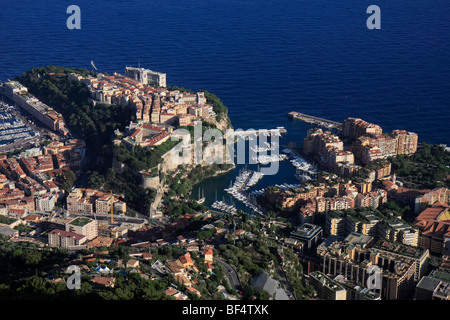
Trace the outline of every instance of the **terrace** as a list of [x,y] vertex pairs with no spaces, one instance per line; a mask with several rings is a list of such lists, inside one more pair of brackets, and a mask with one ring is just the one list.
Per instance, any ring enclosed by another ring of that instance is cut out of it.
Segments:
[[380,240],[375,244],[374,248],[389,252],[416,259],[418,259],[422,256],[425,251],[425,249],[418,247],[414,247],[406,245],[399,243],[393,243],[389,241],[385,240]]
[[17,221],[18,220],[13,218],[2,216],[0,216],[0,224],[7,225],[8,225],[8,226]]
[[77,218],[69,223],[70,224],[72,225],[81,227],[84,226],[90,222],[91,222],[91,219],[87,218],[83,218],[79,217],[80,218]]

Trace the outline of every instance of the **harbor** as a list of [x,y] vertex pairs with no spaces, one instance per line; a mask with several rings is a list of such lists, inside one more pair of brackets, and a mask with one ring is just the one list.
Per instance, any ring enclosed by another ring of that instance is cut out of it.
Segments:
[[250,150],[254,154],[251,156],[251,160],[250,164],[261,164],[265,165],[273,162],[277,162],[286,160],[287,156],[283,154],[278,154],[279,146],[279,142],[273,142],[269,143],[264,141],[263,146],[250,146]]
[[[254,212],[258,214],[263,215],[264,213],[256,201],[255,196],[250,195],[246,191],[250,188],[258,183],[264,176],[261,172],[249,170],[243,168],[232,184],[231,182],[229,188],[223,189],[235,199],[239,201]],[[235,214],[237,211],[236,207],[232,204],[229,205],[224,202],[226,201],[216,201],[211,205],[211,208],[217,210],[231,214]]]
[[34,143],[42,137],[39,131],[35,129],[26,122],[26,120],[20,117],[15,109],[15,107],[4,102],[0,102],[0,151],[5,152],[13,150],[18,146],[23,146],[27,143]]
[[315,163],[309,162],[301,156],[297,154],[292,150],[286,147],[282,149],[283,153],[287,154],[290,160],[291,165],[296,169],[295,177],[303,184],[314,179],[320,171],[318,167]]
[[[295,189],[313,180],[318,171],[314,163],[302,155],[301,150],[292,142],[301,140],[303,132],[295,130],[298,126],[308,128],[305,124],[295,123],[287,120],[287,127],[277,127],[276,133],[289,132],[278,140],[269,138],[265,142],[264,133],[268,134],[272,130],[249,130],[253,135],[246,135],[242,132],[240,139],[258,140],[257,132],[262,139],[259,143],[249,143],[245,145],[248,151],[245,163],[237,165],[236,169],[222,176],[205,180],[193,189],[193,200],[201,201],[213,211],[231,214],[241,210],[250,214],[263,215],[267,213],[263,200],[265,189],[270,186],[278,186],[282,189]],[[271,163],[279,163],[277,174],[267,174],[260,177],[255,185],[249,187],[249,183],[245,183],[245,179],[250,177],[244,172],[249,171],[259,172],[262,168]]]
[[211,208],[220,212],[223,212],[231,214],[236,214],[237,212],[237,210],[235,206],[231,204],[230,205],[225,203],[225,201],[215,201],[211,206]]
[[283,161],[287,159],[287,156],[283,154],[272,154],[270,155],[262,155],[252,156],[252,158],[251,158],[254,164],[262,164],[264,165],[275,162]]
[[[265,187],[253,190],[251,188],[264,178],[264,174],[259,171],[259,165],[253,170],[248,170],[245,164],[239,171],[236,177],[230,181],[229,187],[222,190],[230,196],[230,201],[226,202],[224,196],[222,201],[218,201],[216,194],[216,199],[210,206],[212,210],[231,214],[235,214],[238,210],[233,200],[237,200],[239,204],[243,205],[251,211],[260,215],[264,215],[264,210],[258,202],[258,198],[264,195]],[[270,156],[278,156],[281,158],[269,159],[271,161],[289,160],[289,166],[295,170],[293,175],[294,181],[289,183],[285,182],[276,182],[271,184],[283,190],[289,190],[298,188],[314,179],[320,171],[315,163],[308,161],[294,150],[284,146],[267,144],[262,147],[255,147],[252,151],[256,153],[271,151],[281,148],[280,154],[273,154]],[[203,199],[200,192],[199,193],[198,199]]]

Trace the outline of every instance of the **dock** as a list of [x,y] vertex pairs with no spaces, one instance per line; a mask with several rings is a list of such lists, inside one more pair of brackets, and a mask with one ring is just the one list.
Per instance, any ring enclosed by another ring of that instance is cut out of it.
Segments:
[[297,119],[307,123],[314,124],[323,127],[331,129],[341,129],[343,124],[335,121],[317,117],[315,116],[309,115],[302,113],[293,111],[288,114],[289,118],[293,119]]

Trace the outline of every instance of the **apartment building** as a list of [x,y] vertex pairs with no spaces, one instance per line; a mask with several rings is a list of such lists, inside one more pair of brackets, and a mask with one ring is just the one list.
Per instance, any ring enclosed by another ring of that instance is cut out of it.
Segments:
[[18,105],[50,129],[63,135],[67,135],[68,131],[65,125],[62,115],[40,101],[28,92],[27,88],[16,81],[9,81],[5,83],[5,95],[12,100]]
[[35,197],[35,203],[36,211],[47,212],[51,212],[54,208],[58,198],[56,194],[46,194],[41,196]]
[[127,209],[125,202],[121,201],[113,195],[112,198],[109,193],[106,193],[91,189],[76,188],[71,191],[67,197],[66,201],[67,205],[67,211],[75,213],[93,213],[106,214],[110,213],[111,209],[111,205],[113,206],[115,211],[120,211],[125,213]]
[[387,220],[379,216],[375,211],[371,213],[370,212],[362,213],[343,211],[330,211],[326,214],[324,232],[327,235],[344,237],[353,232],[355,232],[374,237],[376,239],[383,239],[391,241],[396,241],[406,245],[417,246],[419,239],[419,230],[415,227],[398,218]]
[[316,291],[319,298],[325,300],[347,300],[347,291],[342,285],[337,282],[332,280],[328,276],[321,272],[316,271],[309,274],[309,284],[313,286],[314,290]]
[[369,164],[378,159],[382,159],[390,156],[394,156],[400,154],[413,154],[417,151],[418,135],[412,132],[407,132],[403,130],[393,130],[391,134],[383,134],[381,127],[375,124],[370,123],[358,118],[347,118],[343,123],[342,132],[343,136],[351,138],[355,141],[352,146],[352,150],[356,158],[360,160],[363,164]]
[[86,217],[79,217],[74,219],[65,225],[66,232],[67,231],[71,232],[85,236],[88,241],[94,239],[98,234],[98,225],[97,221]]
[[414,288],[414,277],[416,269],[416,261],[408,257],[400,257],[371,248],[365,248],[355,245],[337,241],[332,244],[320,254],[320,271],[325,274],[331,276],[341,275],[350,281],[355,283],[360,286],[367,286],[374,271],[368,268],[371,266],[378,267],[380,279],[379,280],[381,298],[390,300],[405,299],[409,298]]
[[433,270],[429,275],[422,277],[419,283],[417,284],[415,292],[415,300],[450,300],[450,274],[441,271]]
[[111,212],[113,201],[113,196],[107,194],[103,194],[95,200],[95,209],[96,213],[103,214],[107,214]]
[[88,241],[87,236],[73,232],[57,229],[55,229],[48,233],[48,239],[50,247],[56,247],[69,248],[78,246],[82,245]]
[[[415,195],[413,204],[415,213],[419,213],[421,212],[430,206],[435,204],[437,205],[441,204],[446,205],[450,205],[450,190],[446,188],[436,188],[431,190],[418,190]],[[416,190],[412,190],[413,193]],[[398,189],[397,192],[398,194]]]
[[67,206],[67,210],[70,212],[94,213],[94,200],[91,195],[86,195],[82,189],[77,188],[77,189],[72,190],[69,194],[66,199]]
[[379,240],[374,246],[373,248],[380,252],[388,254],[401,259],[405,257],[413,260],[416,262],[416,266],[414,276],[414,281],[419,281],[423,276],[427,270],[430,256],[429,250],[400,243],[391,241],[387,241]]
[[404,154],[405,155],[414,154],[417,150],[418,140],[418,136],[417,134],[413,132],[409,132],[402,130],[393,130],[392,132],[392,136],[394,137],[396,145],[396,154],[400,155]]
[[371,134],[377,135],[382,134],[382,128],[375,124],[369,123],[359,118],[353,118],[351,117],[344,120],[342,128],[342,132],[345,137],[349,137],[354,139],[358,139],[359,137]]
[[438,256],[450,256],[450,206],[440,203],[438,203],[422,211],[416,219],[415,225],[419,228],[420,232],[418,239],[418,246],[430,250],[431,253]]
[[299,226],[294,230],[290,234],[290,238],[301,241],[305,245],[302,247],[306,250],[310,250],[314,249],[318,245],[322,238],[323,234],[322,227],[310,223],[306,223]]

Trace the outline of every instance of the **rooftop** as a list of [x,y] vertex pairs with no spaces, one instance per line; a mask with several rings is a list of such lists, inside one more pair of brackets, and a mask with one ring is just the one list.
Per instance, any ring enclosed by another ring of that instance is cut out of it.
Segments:
[[90,222],[92,221],[92,219],[79,217],[80,218],[77,218],[71,221],[69,224],[77,226],[84,226]]
[[54,229],[48,234],[56,234],[64,238],[72,238],[78,240],[80,240],[84,238],[86,236],[75,233],[63,230],[58,229]]
[[373,239],[371,236],[360,234],[362,233],[351,232],[343,241],[351,245],[358,245],[362,247],[364,247],[369,244],[372,240]]
[[435,270],[431,272],[429,276],[435,279],[450,283],[450,273],[445,272],[436,270]]
[[309,275],[319,280],[323,285],[336,292],[337,291],[341,291],[346,289],[340,284],[338,282],[331,279],[327,276],[321,272],[313,272]]
[[379,240],[374,246],[374,248],[392,253],[413,258],[416,259],[420,259],[424,255],[427,250],[419,247],[414,247],[399,243],[393,243],[387,240]]
[[313,237],[322,230],[322,227],[312,224],[306,223],[296,228],[298,229],[291,232],[291,235],[294,236],[305,238],[311,238]]
[[2,226],[0,226],[0,234],[6,236],[10,237],[16,235],[14,234],[18,234],[18,230],[12,229],[8,227]]
[[256,278],[252,284],[252,286],[257,288],[261,290],[264,290],[268,292],[270,296],[273,296],[277,289],[279,284],[278,281],[275,280],[271,278],[270,277],[268,273],[264,272],[260,276]]

